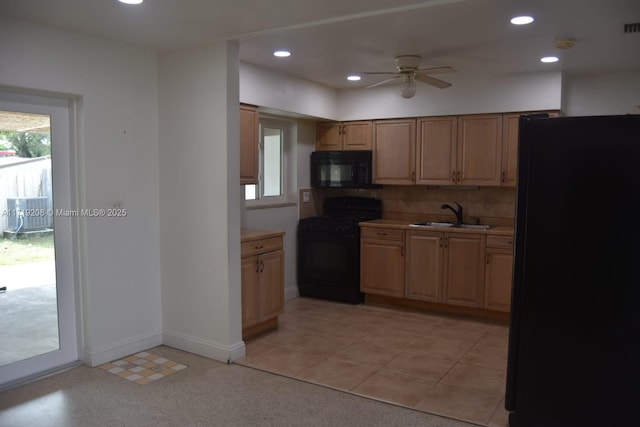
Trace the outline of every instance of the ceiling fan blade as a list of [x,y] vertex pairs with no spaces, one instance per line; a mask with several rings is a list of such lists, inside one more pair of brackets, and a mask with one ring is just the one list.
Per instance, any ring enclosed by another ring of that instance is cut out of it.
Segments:
[[427,74],[438,74],[455,72],[458,71],[451,67],[447,66],[443,67],[438,67],[421,69],[417,70],[417,72]]
[[362,74],[379,75],[389,75],[400,74],[397,72],[362,72]]
[[415,75],[415,79],[427,84],[443,89],[451,86],[451,83],[446,82],[442,80],[431,77],[423,74],[418,73]]
[[367,88],[371,88],[385,84],[392,82],[395,80],[400,78],[402,76],[397,76],[387,79],[378,82],[365,87]]

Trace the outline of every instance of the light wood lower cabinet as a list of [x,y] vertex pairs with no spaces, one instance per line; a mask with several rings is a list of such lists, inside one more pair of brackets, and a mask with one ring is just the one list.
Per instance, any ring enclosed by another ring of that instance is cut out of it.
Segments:
[[361,234],[361,251],[360,288],[361,292],[396,297],[404,297],[405,270],[405,230],[395,229],[373,228],[363,227]]
[[487,240],[485,286],[484,307],[491,310],[509,312],[510,310],[512,283],[513,259],[513,237],[489,236]]
[[242,242],[241,276],[242,296],[242,318],[243,338],[259,332],[277,327],[277,315],[284,313],[284,254],[281,235],[276,237],[258,238]]
[[449,233],[430,231],[408,231],[407,236],[407,269],[406,298],[471,307],[482,307],[484,294],[484,260],[486,237],[482,235],[463,233]]

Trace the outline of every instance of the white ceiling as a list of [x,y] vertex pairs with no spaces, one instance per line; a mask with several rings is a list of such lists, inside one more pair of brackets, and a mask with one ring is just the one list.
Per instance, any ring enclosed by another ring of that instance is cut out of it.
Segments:
[[[595,73],[605,71],[640,71],[640,33],[623,33],[623,24],[640,22],[640,0],[260,0],[146,0],[141,6],[126,6],[113,0],[0,0],[0,16],[39,23],[161,51],[204,45],[218,39],[240,39],[240,56],[242,61],[259,65],[336,88],[361,87],[385,78],[378,76],[367,76],[358,83],[346,82],[346,74],[365,71],[394,71],[393,57],[402,54],[417,54],[423,56],[422,67],[453,66],[459,73],[437,76],[454,83],[457,75],[479,73],[516,73],[557,70],[575,73]],[[509,19],[516,14],[530,14],[537,19],[532,25],[520,27],[510,24]],[[561,51],[553,45],[556,39],[574,39],[575,47]],[[294,55],[285,59],[274,58],[270,53],[279,47],[291,50]],[[538,58],[548,55],[560,56],[560,63],[542,65]]]

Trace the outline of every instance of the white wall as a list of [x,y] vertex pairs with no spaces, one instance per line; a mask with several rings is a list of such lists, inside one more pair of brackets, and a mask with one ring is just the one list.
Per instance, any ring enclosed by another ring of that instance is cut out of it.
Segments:
[[256,65],[245,63],[240,63],[240,102],[310,116],[335,120],[338,109],[337,101],[338,91],[315,83],[285,75]]
[[448,115],[560,109],[561,103],[561,74],[557,72],[509,74],[497,76],[464,76],[453,74],[446,74],[439,77],[452,83],[452,87],[441,89],[420,83],[416,83],[417,92],[413,98],[407,99],[400,97],[398,85],[385,85],[369,89],[355,89],[339,91],[338,100],[338,120],[359,120],[370,119]]
[[240,247],[239,117],[237,44],[221,43],[210,47],[167,53],[160,56],[160,218],[162,281],[162,311],[164,326],[164,342],[172,346],[221,361],[233,360],[244,355],[244,345],[241,338]]
[[597,115],[630,114],[640,114],[640,71],[630,72],[604,73],[587,75],[566,75],[563,84],[563,110],[566,115],[574,116]]
[[157,57],[155,52],[30,24],[0,19],[0,84],[5,87],[68,94],[80,97],[78,139],[71,142],[78,175],[78,208],[108,208],[119,202],[128,212],[127,217],[118,219],[96,218],[79,218],[82,232],[79,246],[84,338],[84,361],[92,366],[161,343],[159,222]]

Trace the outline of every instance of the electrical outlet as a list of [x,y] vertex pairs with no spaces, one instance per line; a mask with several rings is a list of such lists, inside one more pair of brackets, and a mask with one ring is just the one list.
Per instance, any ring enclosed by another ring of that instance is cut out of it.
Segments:
[[303,197],[303,203],[309,203],[310,201],[310,192],[306,191],[302,193]]

